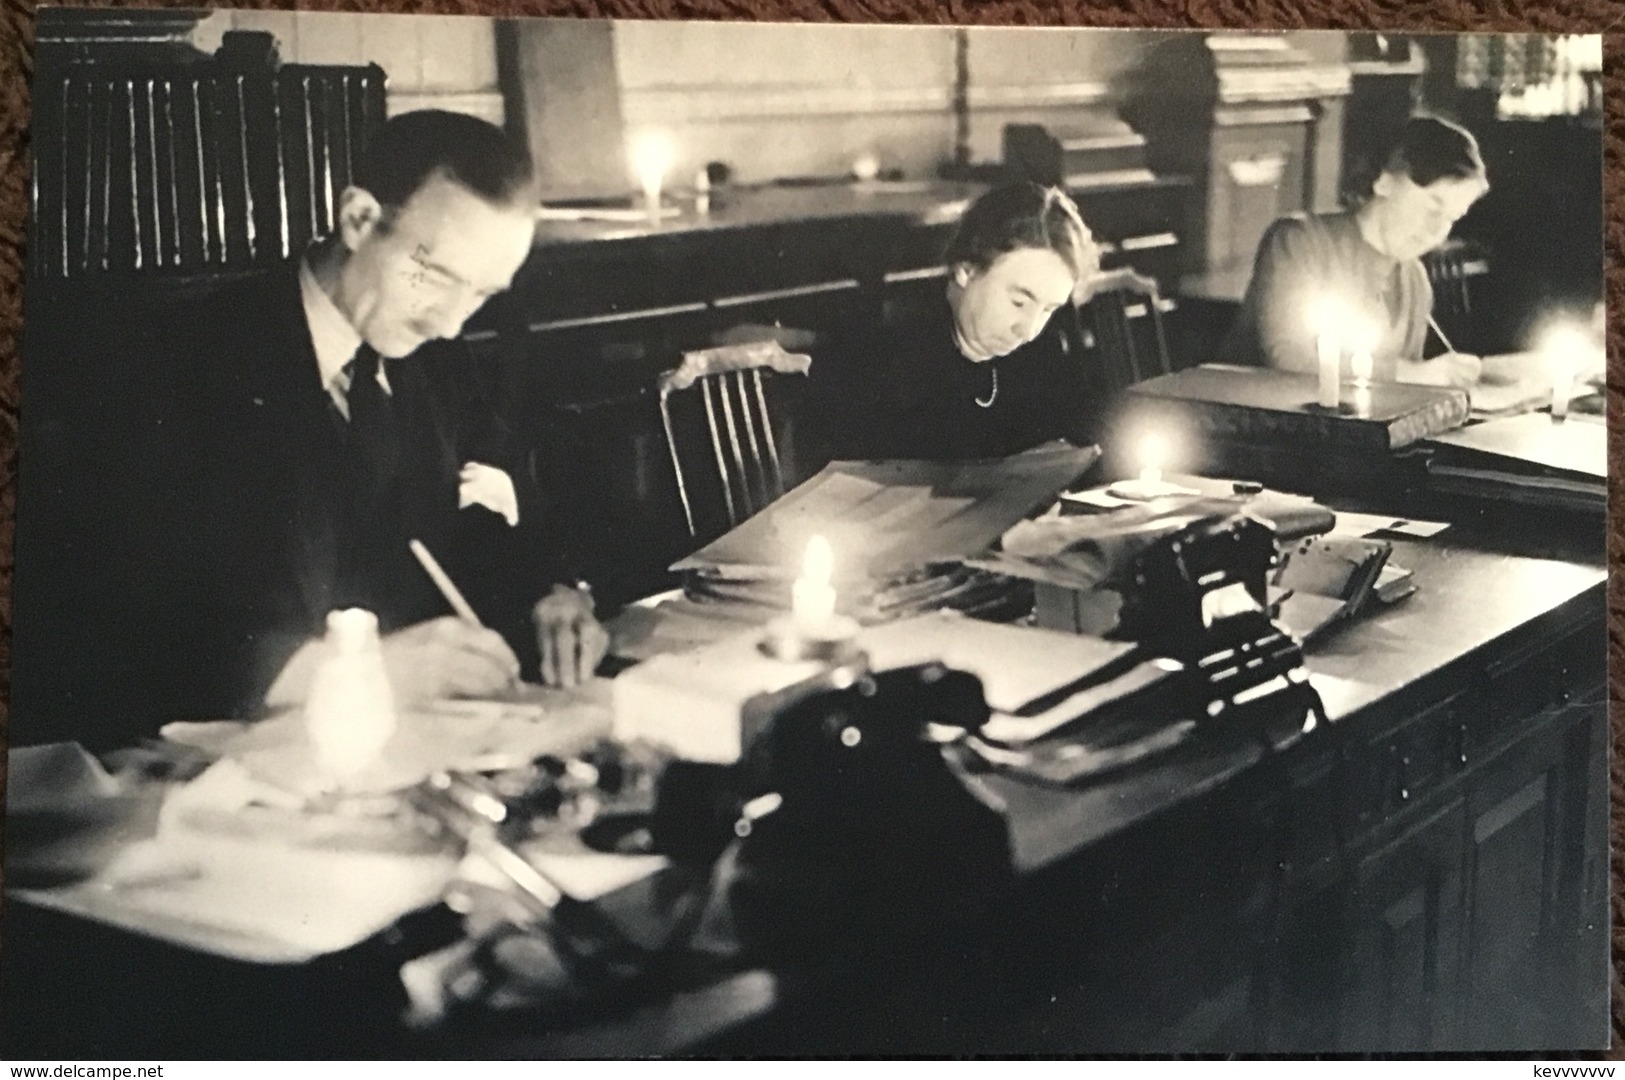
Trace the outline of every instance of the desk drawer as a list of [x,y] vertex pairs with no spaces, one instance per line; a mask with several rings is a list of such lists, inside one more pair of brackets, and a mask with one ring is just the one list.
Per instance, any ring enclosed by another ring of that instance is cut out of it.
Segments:
[[1346,749],[1343,764],[1343,821],[1347,836],[1354,842],[1427,801],[1430,795],[1456,778],[1464,767],[1463,743],[1468,718],[1481,710],[1473,704],[1480,699],[1472,690],[1465,690],[1421,713],[1383,735]]
[[1462,715],[1459,730],[1463,766],[1482,760],[1513,739],[1535,717],[1564,706],[1578,697],[1583,698],[1606,685],[1606,639],[1601,625],[1588,621],[1553,642],[1489,668],[1485,673],[1485,696],[1479,707]]
[[1336,760],[1323,758],[1292,774],[1285,798],[1285,831],[1282,842],[1282,875],[1285,887],[1291,897],[1313,894],[1342,873],[1342,838],[1338,794],[1342,776]]

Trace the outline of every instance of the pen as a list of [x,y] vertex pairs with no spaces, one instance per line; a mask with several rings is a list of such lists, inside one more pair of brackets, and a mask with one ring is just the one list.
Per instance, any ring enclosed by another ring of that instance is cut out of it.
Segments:
[[434,557],[418,539],[411,539],[409,546],[413,554],[457,615],[471,627],[480,628],[483,624],[474,610]]
[[1448,352],[1454,353],[1456,351],[1452,343],[1442,330],[1434,317],[1430,314],[1428,318],[1428,323],[1441,342],[1446,348]]

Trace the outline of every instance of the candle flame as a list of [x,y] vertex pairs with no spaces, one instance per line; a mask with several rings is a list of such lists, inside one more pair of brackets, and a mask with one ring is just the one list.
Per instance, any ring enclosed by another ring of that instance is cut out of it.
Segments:
[[[1342,336],[1351,349],[1354,357],[1364,355],[1368,364],[1381,338],[1381,328],[1374,320],[1351,315],[1348,319]],[[1370,377],[1368,372],[1366,378]]]
[[1166,464],[1169,454],[1167,442],[1160,434],[1150,433],[1141,438],[1138,445],[1139,461],[1143,475],[1150,475],[1160,479],[1160,475]]
[[1371,382],[1374,371],[1374,361],[1369,351],[1359,351],[1351,355],[1350,368],[1352,376],[1356,383],[1363,384]]
[[1381,329],[1376,321],[1364,315],[1335,293],[1326,293],[1315,297],[1307,307],[1309,330],[1318,337],[1328,338],[1342,348],[1358,352],[1374,352],[1380,339]]
[[675,151],[671,138],[660,132],[645,132],[632,141],[630,155],[632,166],[644,191],[656,191],[662,186],[665,177],[674,163]]
[[1310,331],[1318,335],[1341,335],[1348,320],[1348,311],[1346,305],[1335,295],[1328,293],[1315,296],[1308,305],[1308,322]]
[[1581,367],[1585,356],[1596,349],[1596,345],[1588,334],[1579,327],[1566,322],[1554,325],[1547,329],[1542,337],[1540,351],[1555,374],[1572,377],[1572,373]]

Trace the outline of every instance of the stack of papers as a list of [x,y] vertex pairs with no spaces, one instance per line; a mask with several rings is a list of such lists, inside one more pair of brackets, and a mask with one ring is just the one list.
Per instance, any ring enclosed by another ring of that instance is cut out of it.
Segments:
[[1607,433],[1601,417],[1573,414],[1561,421],[1546,414],[1535,413],[1483,421],[1432,439],[1436,451],[1427,464],[1431,482],[1438,490],[1542,507],[1600,513],[1606,509]]
[[792,583],[799,576],[809,541],[816,536],[828,542],[834,555],[834,585],[839,595],[839,610],[868,625],[944,610],[999,619],[1031,610],[1030,588],[992,567],[969,565],[991,549],[1010,526],[1043,508],[1093,467],[1099,451],[1054,443],[1009,458],[962,462],[898,461],[835,462],[746,522],[671,567],[686,576],[682,594],[624,612],[611,627],[616,656],[633,661],[715,644],[749,630],[759,630],[791,608]]

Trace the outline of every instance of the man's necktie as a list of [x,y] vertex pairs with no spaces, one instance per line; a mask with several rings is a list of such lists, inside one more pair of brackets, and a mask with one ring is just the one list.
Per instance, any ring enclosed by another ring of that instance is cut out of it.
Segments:
[[381,361],[379,353],[364,343],[346,368],[351,380],[346,399],[349,413],[349,441],[364,484],[374,490],[386,486],[394,476],[398,453],[398,436],[391,397],[377,381]]

